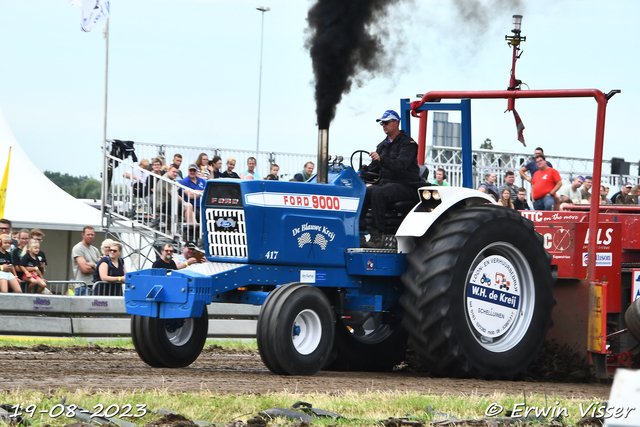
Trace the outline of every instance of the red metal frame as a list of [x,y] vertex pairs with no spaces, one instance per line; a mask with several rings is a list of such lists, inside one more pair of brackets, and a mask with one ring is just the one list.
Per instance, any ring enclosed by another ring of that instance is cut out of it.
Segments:
[[[607,312],[621,312],[621,296],[620,267],[623,262],[640,262],[640,235],[640,215],[625,215],[624,213],[640,212],[640,207],[615,206],[599,206],[600,197],[592,197],[589,206],[574,207],[575,212],[553,212],[527,211],[522,214],[535,222],[536,230],[545,232],[551,240],[558,228],[571,229],[559,236],[563,239],[568,238],[572,241],[566,248],[564,243],[557,248],[553,264],[558,265],[559,278],[562,269],[568,276],[563,281],[565,286],[556,287],[556,296],[565,295],[564,300],[573,302],[560,310],[554,309],[554,322],[559,321],[566,328],[553,328],[548,332],[563,342],[580,346],[575,331],[582,330],[588,333],[589,360],[595,353],[606,354]],[[505,91],[431,91],[422,96],[421,103],[438,102],[444,99],[507,99],[507,111],[515,111],[515,100],[519,98],[594,98],[597,103],[593,180],[596,190],[601,180],[607,95],[596,89],[532,90],[522,91],[515,75],[516,64],[520,42],[527,40],[518,33],[513,37],[506,36],[513,48],[509,88]],[[425,160],[428,110],[419,111],[418,159]],[[629,367],[631,358],[627,351],[617,355],[609,355],[609,364]],[[605,263],[599,267],[600,281],[596,279],[596,254],[601,248],[603,257],[611,256],[614,265],[609,266]],[[586,277],[581,277],[585,271],[582,263],[586,233],[582,224],[588,220],[588,231]],[[615,236],[615,241],[599,241],[598,225]],[[415,114],[417,102],[411,104]],[[575,304],[581,297],[582,303]]]
[[[602,91],[595,89],[561,89],[559,90],[530,90],[484,91],[432,91],[423,95],[422,102],[435,102],[445,99],[507,99],[511,106],[519,98],[531,98],[535,99],[546,98],[588,98],[593,97],[597,103],[597,117],[595,138],[593,182],[601,183],[601,168],[603,156],[604,131],[607,99]],[[419,158],[424,158],[426,147],[426,136],[428,111],[420,111],[418,151]],[[595,281],[595,263],[596,239],[590,239],[588,246],[588,257],[586,282]],[[589,226],[591,236],[597,228],[599,213],[599,197],[592,197],[590,205]],[[515,73],[514,67],[511,73]]]

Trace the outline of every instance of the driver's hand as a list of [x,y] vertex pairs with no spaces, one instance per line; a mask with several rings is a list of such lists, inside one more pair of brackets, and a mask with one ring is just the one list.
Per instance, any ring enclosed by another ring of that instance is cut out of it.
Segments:
[[380,157],[378,153],[374,151],[369,154],[372,159],[372,160],[377,161],[381,160],[380,159]]

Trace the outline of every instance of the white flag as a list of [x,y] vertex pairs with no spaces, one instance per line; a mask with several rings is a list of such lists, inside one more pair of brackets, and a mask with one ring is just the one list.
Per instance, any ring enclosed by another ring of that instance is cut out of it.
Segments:
[[81,31],[88,32],[96,25],[102,21],[109,18],[110,0],[69,0],[69,4],[80,8],[82,12]]

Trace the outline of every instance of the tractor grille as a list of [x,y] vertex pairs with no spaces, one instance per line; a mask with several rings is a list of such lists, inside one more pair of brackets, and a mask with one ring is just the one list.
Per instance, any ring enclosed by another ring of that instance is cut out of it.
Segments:
[[240,209],[223,209],[209,208],[206,212],[206,225],[210,256],[219,257],[247,258],[248,256],[244,211]]

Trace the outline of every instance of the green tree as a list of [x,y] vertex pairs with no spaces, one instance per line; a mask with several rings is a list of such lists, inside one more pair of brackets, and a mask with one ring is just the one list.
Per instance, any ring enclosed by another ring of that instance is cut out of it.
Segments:
[[101,190],[101,182],[94,178],[87,176],[74,176],[67,174],[62,174],[59,172],[44,171],[46,177],[59,187],[72,196],[77,198],[98,199],[100,198]]
[[101,183],[99,180],[92,178],[88,178],[83,184],[81,190],[82,196],[79,198],[92,199],[101,199]]
[[[480,146],[480,149],[491,150],[493,150],[493,148],[491,139],[487,138],[486,138]],[[491,155],[487,155],[487,159],[490,163],[492,166],[496,159],[496,157],[494,154],[489,154]]]
[[491,139],[488,138],[484,140],[484,142],[480,145],[480,149],[493,150],[492,142]]

